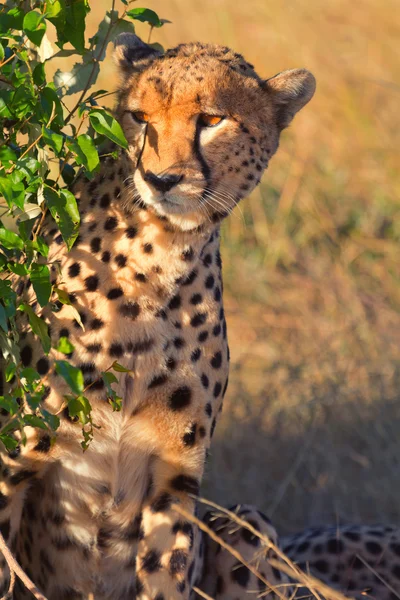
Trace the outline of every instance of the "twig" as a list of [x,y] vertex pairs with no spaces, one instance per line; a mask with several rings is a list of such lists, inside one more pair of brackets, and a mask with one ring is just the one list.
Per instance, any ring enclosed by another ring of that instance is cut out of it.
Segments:
[[6,64],[12,60],[12,59],[16,57],[16,54],[15,53],[10,56],[10,57],[0,64],[0,69]]
[[[47,600],[47,598],[40,592],[36,586],[27,575],[23,570],[12,554],[6,543],[2,534],[0,532],[0,549],[7,563],[10,570],[11,578],[10,589],[12,589],[14,579],[16,574],[19,577],[26,587],[37,600]],[[5,595],[1,600],[5,599],[8,594]]]
[[214,600],[214,598],[213,598],[195,586],[193,586],[192,589],[195,592],[199,595],[206,600]]

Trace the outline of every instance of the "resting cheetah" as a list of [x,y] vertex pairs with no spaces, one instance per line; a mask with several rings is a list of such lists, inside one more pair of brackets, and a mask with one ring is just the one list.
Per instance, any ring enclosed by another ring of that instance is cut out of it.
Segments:
[[[347,525],[340,527],[316,527],[279,539],[270,521],[265,515],[252,506],[238,505],[230,509],[275,544],[300,569],[325,583],[333,590],[338,590],[350,598],[358,600],[395,600],[400,598],[400,528],[395,526],[373,525]],[[206,556],[203,578],[198,587],[216,600],[244,600],[253,597],[303,599],[325,598],[324,593],[316,596],[304,587],[299,586],[298,580],[292,580],[289,584],[287,576],[275,567],[277,557],[273,549],[267,550],[258,537],[219,512],[209,512],[204,519],[207,525],[221,538],[239,552],[244,559],[253,566],[269,585],[267,585],[240,562],[215,542],[205,536]],[[335,600],[334,591],[326,596],[329,600]],[[276,560],[273,564],[269,564],[270,559]]]
[[[117,39],[116,54],[122,75],[116,114],[129,142],[129,150],[103,162],[101,173],[91,182],[81,179],[75,187],[82,219],[79,238],[68,254],[58,230],[46,227],[50,248],[49,263],[59,262],[62,274],[59,278],[53,264],[54,283],[68,292],[73,308],[78,311],[85,328],[83,332],[70,305],[38,310],[50,325],[53,349],[46,358],[37,339],[22,330],[21,362],[38,370],[46,385],[45,408],[63,417],[54,446],[46,433],[27,429],[28,443],[3,456],[0,489],[0,522],[7,539],[24,569],[49,600],[85,599],[93,596],[98,600],[175,600],[188,598],[202,571],[199,532],[173,510],[174,501],[193,513],[206,455],[228,383],[228,349],[222,295],[219,229],[221,221],[255,187],[278,146],[279,134],[314,94],[315,78],[306,70],[288,70],[268,80],[261,79],[243,57],[224,47],[195,44],[180,45],[162,55],[133,35],[124,34]],[[63,397],[70,391],[54,369],[54,360],[66,358],[55,349],[59,338],[67,336],[75,348],[68,360],[83,371],[97,429],[87,453],[81,454],[81,427],[70,418]],[[121,412],[111,412],[101,375],[116,359],[131,372],[119,376],[118,394],[124,399]],[[18,600],[30,596],[19,587],[14,595]],[[23,294],[34,303],[29,280]]]

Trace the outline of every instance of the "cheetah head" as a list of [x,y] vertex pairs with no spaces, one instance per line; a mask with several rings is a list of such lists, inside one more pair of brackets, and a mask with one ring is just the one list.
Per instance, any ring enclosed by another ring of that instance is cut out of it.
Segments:
[[288,70],[266,80],[259,77],[242,56],[225,47],[197,43],[183,44],[163,54],[146,44],[133,34],[121,34],[116,40],[116,57],[121,73],[121,84],[117,109],[117,114],[129,143],[129,155],[131,166],[129,203],[142,202],[162,217],[167,218],[182,229],[218,222],[230,213],[238,202],[256,186],[278,146],[280,131],[288,126],[294,116],[313,96],[315,89],[315,78],[305,69]]

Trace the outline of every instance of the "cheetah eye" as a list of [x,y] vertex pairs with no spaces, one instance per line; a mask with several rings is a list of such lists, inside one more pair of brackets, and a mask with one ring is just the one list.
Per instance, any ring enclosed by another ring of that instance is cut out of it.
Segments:
[[203,127],[214,127],[221,123],[224,119],[225,118],[224,116],[220,116],[207,114],[200,114],[198,119],[198,123]]
[[149,115],[142,111],[132,111],[131,113],[132,117],[137,123],[142,124],[147,123],[149,120]]

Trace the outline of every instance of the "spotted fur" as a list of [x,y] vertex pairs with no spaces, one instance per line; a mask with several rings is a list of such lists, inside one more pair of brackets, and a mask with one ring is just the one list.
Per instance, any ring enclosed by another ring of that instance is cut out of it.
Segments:
[[[49,324],[53,349],[61,337],[68,337],[75,348],[67,359],[82,370],[96,428],[94,440],[85,454],[80,450],[81,429],[66,407],[67,386],[54,369],[54,360],[66,357],[54,349],[45,357],[37,338],[28,331],[26,316],[20,318],[22,364],[38,369],[46,387],[44,408],[59,415],[61,423],[54,446],[47,433],[27,428],[27,443],[9,453],[3,452],[0,488],[0,524],[20,563],[49,600],[81,600],[93,595],[98,600],[185,600],[201,574],[200,533],[173,510],[174,502],[193,512],[207,453],[227,386],[229,354],[223,305],[219,229],[220,222],[257,184],[277,146],[280,132],[314,94],[314,78],[305,70],[287,71],[265,82],[241,56],[224,47],[188,43],[162,55],[131,34],[118,38],[116,54],[122,76],[116,114],[129,141],[129,150],[103,160],[100,173],[91,182],[82,177],[74,188],[82,220],[79,238],[68,254],[58,229],[48,221],[44,233],[49,243],[53,283],[68,293],[71,305],[61,304],[55,296],[50,309],[36,306],[30,281],[19,282],[18,291]],[[116,360],[131,372],[120,374],[117,392],[123,400],[122,412],[111,412],[101,374]],[[201,125],[200,114],[221,115],[220,124],[209,129]],[[19,600],[28,596],[18,587],[14,596]],[[148,115],[146,124],[137,119],[137,113]],[[8,584],[5,568],[2,588]]]
[[[275,530],[269,519],[254,507],[246,505],[239,505],[230,509],[283,551],[302,571],[311,575],[354,600],[396,600],[400,594],[400,528],[393,526],[346,525],[346,526],[311,528],[299,533],[279,539]],[[312,599],[316,596],[293,580],[289,581],[287,577],[279,568],[279,560],[274,551],[248,530],[218,513],[208,513],[205,519],[208,526],[261,574],[260,579],[219,544],[205,537],[206,555],[204,574],[199,588],[216,600],[245,600],[255,594],[268,598]]]

